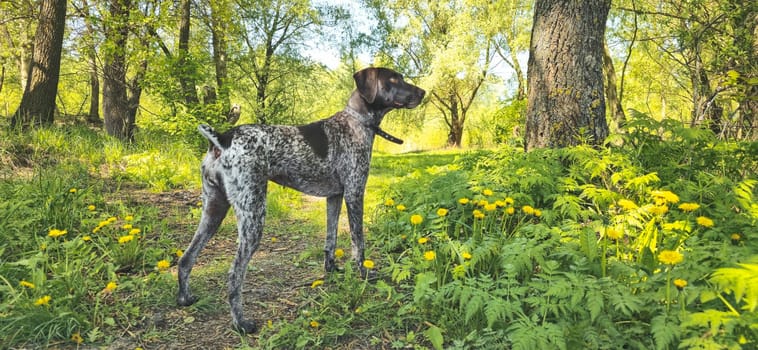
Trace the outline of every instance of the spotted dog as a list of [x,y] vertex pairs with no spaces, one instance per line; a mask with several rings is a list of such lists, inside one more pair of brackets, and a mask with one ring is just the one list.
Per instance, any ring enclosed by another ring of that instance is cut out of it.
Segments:
[[328,272],[336,270],[335,251],[338,221],[343,199],[346,205],[351,235],[352,259],[365,277],[363,224],[364,196],[375,134],[397,143],[403,142],[384,132],[379,126],[385,115],[393,109],[413,108],[419,105],[425,94],[425,90],[405,82],[401,74],[387,68],[367,68],[354,74],[356,87],[343,110],[326,119],[299,126],[263,125],[241,125],[220,134],[207,125],[198,126],[200,133],[211,142],[202,163],[202,216],[195,235],[178,264],[178,304],[184,306],[192,305],[198,298],[191,294],[188,278],[199,253],[218,229],[230,207],[234,208],[238,223],[238,249],[229,273],[228,289],[233,325],[239,332],[252,333],[257,331],[256,322],[243,318],[242,287],[248,263],[259,245],[264,223],[267,186],[269,180],[314,196],[327,197],[327,227],[324,268]]

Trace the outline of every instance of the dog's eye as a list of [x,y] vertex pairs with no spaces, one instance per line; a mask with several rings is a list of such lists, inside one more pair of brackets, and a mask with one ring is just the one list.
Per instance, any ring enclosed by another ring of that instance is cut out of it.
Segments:
[[398,83],[399,81],[400,80],[396,77],[391,77],[390,79],[389,77],[389,82],[392,83]]

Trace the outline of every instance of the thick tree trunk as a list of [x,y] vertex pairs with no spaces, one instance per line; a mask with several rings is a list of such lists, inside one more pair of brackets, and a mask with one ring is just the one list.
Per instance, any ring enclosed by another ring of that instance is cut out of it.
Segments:
[[[100,85],[98,71],[98,61],[96,44],[93,43],[89,50],[90,88],[90,106],[86,118],[87,122],[97,124],[101,123],[99,111],[100,97]],[[80,8],[81,14],[84,18],[87,37],[93,38],[98,35],[93,26],[89,11],[89,5],[87,0],[83,0],[81,5],[84,5]]]
[[52,124],[54,120],[55,104],[59,79],[61,54],[65,25],[65,20],[67,0],[43,0],[41,4],[38,26],[35,35],[35,41],[32,59],[32,66],[20,104],[11,120],[11,125],[26,127],[39,124]]
[[227,85],[228,70],[227,69],[227,50],[226,29],[225,20],[222,16],[223,12],[220,8],[221,4],[212,1],[211,6],[211,36],[213,52],[213,57],[217,88],[217,97],[222,102],[221,111],[228,111],[232,108],[229,95],[229,88]]
[[199,101],[196,88],[194,65],[189,62],[189,49],[191,4],[191,0],[181,0],[181,9],[179,35],[178,48],[178,60],[177,65],[180,84],[185,102],[189,105],[196,105]]
[[110,135],[126,141],[133,140],[134,116],[131,112],[127,95],[126,68],[126,46],[129,32],[128,21],[131,4],[131,0],[109,0],[109,9],[111,16],[111,23],[106,24],[105,34],[108,48],[105,53],[105,61],[103,69],[103,98],[102,105],[106,132]]
[[545,147],[564,147],[582,143],[601,144],[608,134],[608,128],[605,116],[605,106],[603,84],[603,60],[602,55],[605,25],[610,6],[610,0],[569,1],[565,0],[537,0],[534,7],[534,17],[528,66],[528,100],[526,124],[525,146],[527,150]]
[[603,65],[605,77],[605,89],[606,105],[610,115],[618,128],[623,127],[626,122],[626,117],[621,102],[620,98],[618,93],[616,75],[613,61],[606,43],[603,44]]

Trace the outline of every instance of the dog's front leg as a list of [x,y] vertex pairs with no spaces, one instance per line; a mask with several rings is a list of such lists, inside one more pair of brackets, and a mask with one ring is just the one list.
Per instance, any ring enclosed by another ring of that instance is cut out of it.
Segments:
[[327,223],[326,240],[324,250],[325,254],[324,267],[327,273],[337,270],[337,267],[335,261],[335,255],[337,235],[340,211],[342,206],[343,198],[342,194],[341,194],[330,197],[327,198]]

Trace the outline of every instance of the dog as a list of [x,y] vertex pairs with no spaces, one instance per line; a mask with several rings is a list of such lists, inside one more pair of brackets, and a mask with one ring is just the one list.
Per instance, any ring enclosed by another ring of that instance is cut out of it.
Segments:
[[353,74],[356,86],[343,110],[326,119],[299,126],[265,125],[240,125],[220,134],[207,125],[198,126],[199,132],[211,142],[202,163],[202,215],[194,237],[178,263],[178,290],[177,303],[182,306],[191,305],[199,299],[190,292],[188,279],[194,263],[199,253],[218,229],[230,207],[234,208],[238,223],[238,249],[229,273],[228,296],[234,328],[244,334],[257,332],[256,322],[243,318],[242,287],[248,263],[260,242],[265,218],[267,185],[269,180],[311,195],[327,198],[327,225],[324,266],[326,272],[336,271],[335,254],[338,221],[343,201],[346,205],[350,230],[352,258],[363,277],[368,273],[363,265],[364,255],[363,218],[364,196],[375,134],[397,143],[403,141],[383,131],[379,125],[386,114],[394,109],[415,108],[422,102],[426,91],[405,81],[401,74],[386,68],[367,68]]

